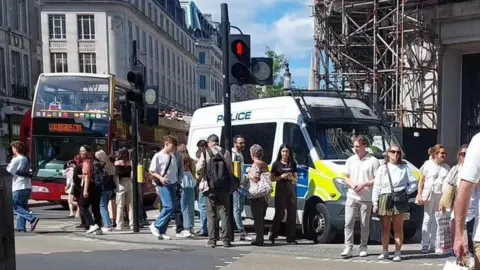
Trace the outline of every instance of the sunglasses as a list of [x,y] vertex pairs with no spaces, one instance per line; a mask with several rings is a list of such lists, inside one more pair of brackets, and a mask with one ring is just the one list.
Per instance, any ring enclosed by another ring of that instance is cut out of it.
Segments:
[[393,154],[401,154],[401,151],[392,150],[388,151]]

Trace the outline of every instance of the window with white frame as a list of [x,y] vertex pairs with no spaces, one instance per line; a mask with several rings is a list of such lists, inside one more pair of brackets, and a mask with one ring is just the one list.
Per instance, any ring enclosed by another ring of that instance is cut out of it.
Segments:
[[206,89],[206,76],[204,75],[200,75],[199,78],[199,88],[203,90],[204,89]]
[[151,36],[149,36],[149,53],[151,58],[155,57],[154,56],[153,51],[153,40]]
[[[5,52],[4,48],[0,47],[0,89],[6,89],[6,79],[5,75],[6,71],[5,66]],[[1,4],[1,0],[0,2]]]
[[129,41],[130,43],[133,39],[133,28],[132,23],[129,19],[128,24],[128,35]]
[[159,44],[157,40],[155,42],[155,60],[158,65],[159,59]]
[[157,26],[158,22],[158,13],[156,8],[154,8],[153,13],[153,21]]
[[21,25],[20,19],[21,21],[20,12],[20,2],[18,1],[11,1],[10,4],[12,12],[11,11],[12,17],[12,25],[13,29],[18,30],[20,30],[20,23]]
[[63,14],[53,14],[49,15],[49,38],[52,39],[66,39],[66,26],[65,15]]
[[164,18],[163,13],[160,12],[160,20],[159,18],[160,22],[160,26],[163,30],[164,26]]
[[50,56],[51,73],[64,73],[68,72],[68,68],[67,55],[66,53],[51,53]]
[[29,22],[28,16],[28,12],[27,1],[21,1],[19,2],[21,13],[21,20],[22,32],[28,34],[28,20]]
[[152,6],[150,2],[148,4],[147,15],[149,19],[152,19]]
[[90,40],[95,39],[95,22],[94,15],[77,15],[77,19],[78,37],[79,40]]
[[24,86],[28,86],[30,83],[30,67],[29,56],[27,55],[23,55],[23,78]]
[[141,9],[142,13],[145,13],[146,3],[145,5],[145,0],[141,0]]
[[97,72],[96,63],[96,54],[94,53],[80,53],[79,56],[79,71],[82,73],[95,73]]
[[17,85],[21,85],[22,83],[22,74],[21,61],[21,56],[19,52],[15,51],[11,51],[11,76],[13,84]]
[[4,2],[1,0],[0,0],[0,26],[3,26],[4,24],[4,9],[5,11]]

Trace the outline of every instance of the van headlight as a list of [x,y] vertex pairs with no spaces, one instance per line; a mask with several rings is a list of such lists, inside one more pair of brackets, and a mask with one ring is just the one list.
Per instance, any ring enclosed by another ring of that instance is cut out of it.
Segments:
[[340,193],[345,196],[347,193],[349,188],[347,184],[346,184],[344,179],[342,178],[334,178],[333,181],[335,186]]

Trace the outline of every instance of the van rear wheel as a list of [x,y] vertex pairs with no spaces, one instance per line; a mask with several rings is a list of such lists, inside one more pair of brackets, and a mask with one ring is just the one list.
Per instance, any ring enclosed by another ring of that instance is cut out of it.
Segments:
[[307,237],[312,240],[316,243],[331,243],[335,238],[337,233],[331,222],[331,217],[325,204],[321,203],[316,203],[315,207],[311,207],[311,209],[306,209],[306,217],[304,227],[304,231]]

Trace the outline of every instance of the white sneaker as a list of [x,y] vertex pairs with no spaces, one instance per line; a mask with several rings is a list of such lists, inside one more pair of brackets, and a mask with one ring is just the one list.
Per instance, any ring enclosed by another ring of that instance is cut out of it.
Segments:
[[366,247],[360,247],[359,256],[360,257],[366,257],[368,256],[367,249]]
[[100,230],[100,227],[99,226],[95,224],[95,225],[90,226],[86,233],[89,234],[90,234],[97,231],[98,230]]
[[400,262],[402,260],[401,257],[401,252],[399,251],[395,251],[394,256],[392,260],[395,262]]
[[389,259],[390,255],[389,257],[389,253],[388,251],[384,251],[377,257],[379,261],[380,260]]
[[161,237],[161,235],[159,231],[155,226],[153,222],[149,227],[150,230],[153,236],[154,235],[156,237]]
[[167,240],[171,240],[171,237],[165,234],[161,234],[159,237],[159,239]]
[[352,256],[352,248],[350,247],[346,247],[340,255],[345,258],[353,257]]
[[185,238],[192,237],[193,236],[191,232],[188,230],[184,230],[182,233],[183,237],[187,237]]
[[252,237],[247,234],[244,234],[240,236],[240,241],[252,241],[254,240],[253,237]]
[[112,228],[110,227],[108,228],[104,227],[100,229],[102,230],[101,231],[105,233],[113,231],[112,230]]
[[103,235],[104,234],[102,230],[100,229],[96,231],[92,234],[97,235]]

